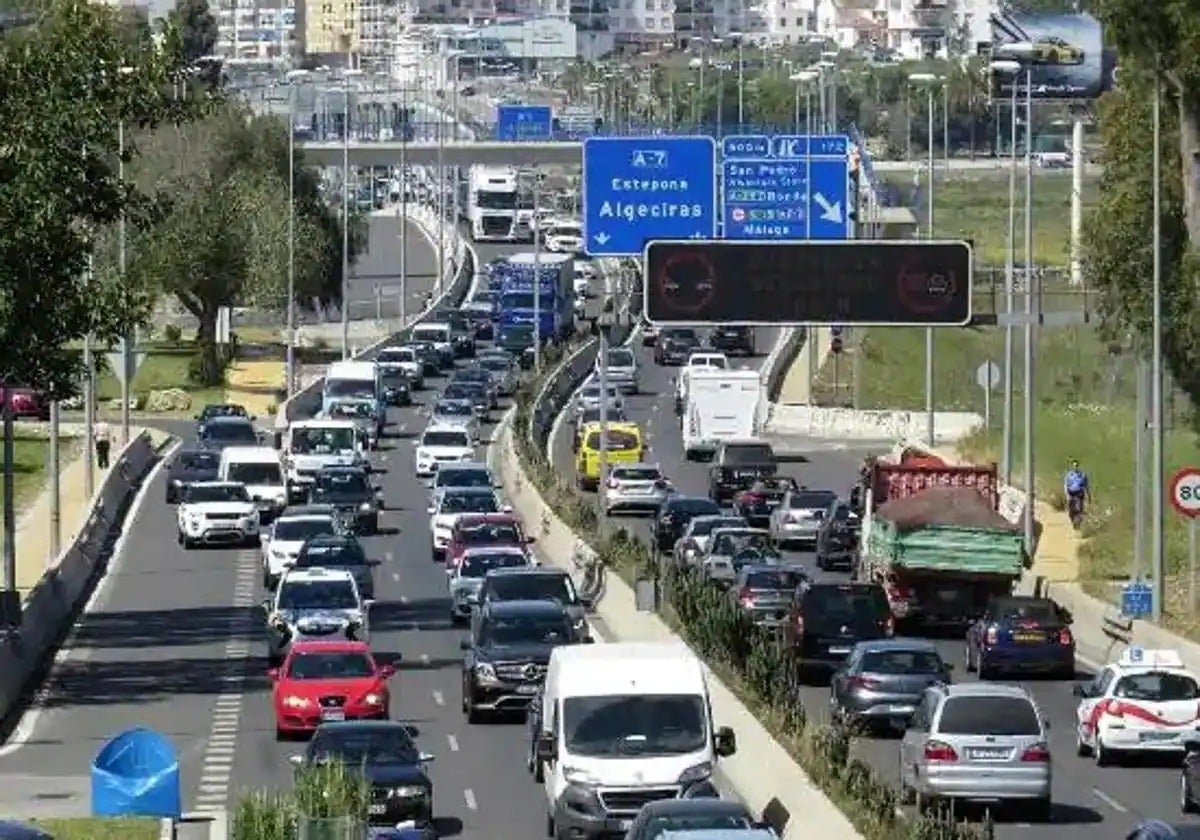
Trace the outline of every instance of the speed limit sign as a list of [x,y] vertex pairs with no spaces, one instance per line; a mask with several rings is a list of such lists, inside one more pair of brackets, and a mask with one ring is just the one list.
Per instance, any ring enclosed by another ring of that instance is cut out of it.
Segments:
[[1192,467],[1186,467],[1181,469],[1171,478],[1169,486],[1170,503],[1183,516],[1194,518],[1200,515],[1200,468]]

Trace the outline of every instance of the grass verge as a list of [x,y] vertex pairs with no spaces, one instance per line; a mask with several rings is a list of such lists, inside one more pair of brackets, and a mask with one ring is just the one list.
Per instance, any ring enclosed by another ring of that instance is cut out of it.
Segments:
[[158,840],[160,833],[160,822],[155,819],[95,818],[72,818],[70,819],[53,819],[33,821],[35,825],[49,833],[58,840]]
[[[223,402],[224,387],[202,387],[195,384],[194,369],[196,346],[191,342],[163,342],[143,343],[145,355],[133,379],[130,389],[131,398],[136,398],[140,408],[151,392],[172,389],[182,389],[192,397],[192,408],[171,413],[191,414],[203,404]],[[106,356],[100,355],[103,365],[97,379],[97,398],[102,411],[106,411],[111,401],[116,401],[118,408],[121,395],[121,384]]]
[[[790,653],[746,622],[746,618],[708,584],[688,574],[666,574],[663,607],[659,614],[710,666],[868,840],[914,840],[937,837],[943,840],[969,840],[988,836],[990,825],[978,826],[956,822],[951,815],[932,812],[910,818],[897,816],[898,795],[891,786],[876,779],[869,765],[849,755],[850,733],[844,729],[810,724],[799,698],[799,675]],[[631,587],[637,579],[660,575],[656,560],[646,544],[623,529],[601,534],[592,503],[577,492],[568,478],[560,475],[524,434],[540,387],[557,371],[553,366],[546,375],[524,386],[518,397],[514,431],[517,451],[525,473],[562,520],[592,547],[610,572],[618,573]]]
[[[18,511],[37,496],[45,482],[46,474],[47,443],[44,439],[19,437],[21,427],[17,426],[17,436],[14,441],[14,503]],[[4,499],[4,486],[0,481],[0,505]]]

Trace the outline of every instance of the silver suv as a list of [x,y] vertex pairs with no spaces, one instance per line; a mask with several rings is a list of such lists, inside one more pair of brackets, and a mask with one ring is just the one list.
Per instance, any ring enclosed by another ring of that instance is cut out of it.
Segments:
[[900,786],[902,799],[911,802],[916,796],[928,800],[995,802],[1021,807],[1031,820],[1048,821],[1051,813],[1051,760],[1046,723],[1031,695],[1020,686],[983,682],[950,685],[938,684],[926,689],[914,714],[909,721],[900,746]]

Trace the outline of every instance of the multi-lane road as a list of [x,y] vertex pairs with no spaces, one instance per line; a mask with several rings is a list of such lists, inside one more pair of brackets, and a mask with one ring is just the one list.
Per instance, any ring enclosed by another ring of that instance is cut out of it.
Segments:
[[[1128,768],[1098,768],[1093,760],[1076,757],[1073,725],[1076,703],[1070,682],[1044,680],[1025,682],[1051,725],[1051,746],[1055,764],[1053,825],[1028,825],[1013,821],[999,826],[997,834],[1003,839],[1122,837],[1143,818],[1178,819],[1178,762]],[[678,420],[673,413],[673,382],[678,369],[655,366],[650,349],[634,345],[639,354],[642,394],[626,399],[626,414],[643,427],[652,452],[646,458],[658,462],[683,494],[707,495],[707,465],[684,460]],[[781,469],[812,488],[829,488],[845,495],[855,478],[862,457],[870,452],[834,441],[789,439],[788,447],[804,454],[806,462],[786,465]],[[894,783],[898,777],[897,739],[859,739],[854,746],[855,754],[869,762],[879,776]],[[816,686],[803,690],[803,699],[811,720],[827,721],[829,688]],[[564,422],[552,443],[554,462],[562,472],[572,473],[569,428]],[[974,679],[963,670],[963,647],[960,639],[938,641],[940,654],[955,666],[956,680]],[[838,574],[818,572],[810,554],[789,551],[787,561],[804,565],[815,578],[838,578]],[[777,338],[774,330],[758,330],[757,348],[767,351]],[[761,359],[733,361],[735,365],[758,366]],[[1089,663],[1079,663],[1080,676],[1089,675]],[[891,447],[886,441],[876,451]]]

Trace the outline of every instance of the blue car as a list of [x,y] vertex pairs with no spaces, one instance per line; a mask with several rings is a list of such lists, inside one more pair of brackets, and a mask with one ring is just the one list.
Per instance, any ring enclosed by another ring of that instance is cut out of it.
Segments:
[[966,639],[966,666],[969,671],[977,670],[981,679],[988,679],[1003,673],[1038,673],[1072,680],[1075,675],[1075,641],[1070,628],[1072,621],[1071,614],[1051,599],[1025,596],[1007,596],[991,600],[983,615],[968,628]]

